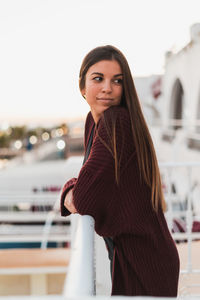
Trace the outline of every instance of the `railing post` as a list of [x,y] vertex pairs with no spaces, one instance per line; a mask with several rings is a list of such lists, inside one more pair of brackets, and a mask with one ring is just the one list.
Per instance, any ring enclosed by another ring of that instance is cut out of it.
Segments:
[[189,187],[188,191],[189,190],[187,202],[187,206],[186,223],[187,232],[188,244],[188,258],[187,267],[187,271],[190,272],[192,271],[192,253],[191,255],[192,248],[191,250],[192,244],[192,235],[191,237],[192,229],[192,225],[193,221],[192,216],[192,186],[191,182],[192,172],[192,168],[189,166],[188,165],[187,170]]
[[43,234],[41,244],[41,249],[46,249],[47,247],[48,242],[48,238],[51,228],[52,223],[54,218],[55,218],[56,212],[59,208],[60,199],[61,195],[61,192],[55,203],[53,207],[53,210],[49,212],[46,219],[45,224],[43,228]]
[[168,185],[167,188],[167,214],[166,214],[168,226],[170,231],[170,233],[173,227],[173,216],[172,201],[171,196],[172,198],[172,176],[173,168],[167,168]]
[[75,241],[71,250],[71,255],[69,269],[66,278],[63,291],[63,295],[68,297],[81,296],[91,296],[95,294],[95,285],[94,256],[94,219],[90,216],[85,215],[79,217]]

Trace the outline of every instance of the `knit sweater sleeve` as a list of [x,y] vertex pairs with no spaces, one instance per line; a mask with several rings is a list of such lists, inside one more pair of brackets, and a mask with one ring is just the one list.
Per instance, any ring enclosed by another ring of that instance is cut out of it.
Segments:
[[116,143],[118,156],[120,156],[123,146],[122,139],[123,141],[123,127],[126,122],[127,114],[123,108],[109,108],[104,113],[105,118],[100,119],[97,126],[98,132],[95,136],[89,157],[87,161],[81,169],[75,185],[73,189],[73,196],[74,204],[79,214],[84,215],[91,215],[95,220],[95,228],[97,232],[106,235],[112,232],[115,233],[115,231],[118,226],[118,220],[113,213],[113,208],[117,208],[117,203],[112,204],[115,199],[114,195],[117,189],[115,178],[115,162],[112,153],[104,143],[105,142],[108,146],[110,143],[109,133],[105,124],[106,119],[108,127],[110,132],[113,114],[116,116]]
[[[69,191],[69,190],[73,188],[77,181],[77,178],[72,178],[66,182],[62,189],[60,202],[60,206],[61,216],[67,216],[71,214],[71,213],[64,205],[64,201],[66,196]],[[86,149],[86,146],[88,138],[88,133],[89,135],[88,128],[89,128],[92,121],[92,119],[91,112],[89,112],[86,118],[85,126],[84,141],[84,149]]]
[[69,191],[69,190],[73,188],[77,181],[77,178],[73,178],[71,179],[65,183],[65,184],[62,189],[60,204],[61,217],[62,216],[67,216],[71,214],[71,213],[64,205],[64,201],[66,196]]

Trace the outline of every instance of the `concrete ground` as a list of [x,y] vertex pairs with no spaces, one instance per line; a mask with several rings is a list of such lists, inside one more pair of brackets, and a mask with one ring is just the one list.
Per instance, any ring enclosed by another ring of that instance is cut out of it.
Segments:
[[[179,285],[179,294],[180,296],[187,295],[196,295],[200,296],[200,241],[193,241],[192,243],[191,252],[192,258],[191,262],[193,264],[191,265],[193,270],[196,270],[196,273],[181,274],[180,276]],[[186,243],[182,243],[177,245],[178,253],[179,251],[180,260],[181,270],[185,269],[186,270],[187,269],[188,261],[188,244]]]

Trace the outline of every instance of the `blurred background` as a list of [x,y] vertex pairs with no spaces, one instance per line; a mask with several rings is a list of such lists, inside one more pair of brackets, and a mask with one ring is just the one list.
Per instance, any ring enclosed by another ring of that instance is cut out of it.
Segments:
[[[174,133],[172,129],[177,129],[183,126],[190,131],[187,142],[189,146],[198,146],[197,136],[199,132],[198,121],[200,116],[199,51],[199,0],[174,1],[144,0],[107,1],[103,0],[99,2],[91,0],[46,1],[0,0],[0,108],[0,169],[6,164],[7,160],[39,146],[54,138],[58,140],[56,146],[60,153],[67,146],[65,138],[60,138],[68,134],[77,139],[83,136],[84,120],[90,108],[80,95],[78,84],[79,69],[82,61],[87,52],[96,46],[110,44],[115,46],[122,50],[129,62],[146,119],[149,125],[155,124],[166,127],[163,131],[163,137],[172,141]],[[82,139],[76,141],[77,150],[81,149]],[[59,152],[58,156],[63,157]]]
[[[59,137],[70,132],[74,136],[83,134],[84,121],[89,108],[81,96],[78,87],[79,70],[82,60],[88,51],[97,46],[111,44],[121,49],[128,59],[147,121],[150,125],[154,122],[161,124],[169,118],[183,120],[185,125],[199,126],[192,121],[200,118],[199,56],[197,44],[199,39],[199,0],[174,1],[144,0],[138,1],[134,0],[116,1],[71,0],[65,1],[25,1],[0,0],[0,39],[1,43],[0,52],[0,108],[0,157],[6,159],[22,153],[24,149],[30,150],[52,138]],[[65,145],[61,141],[57,146],[59,151]],[[169,132],[164,132],[167,138],[172,138]],[[190,136],[190,146],[196,143]],[[192,133],[199,133],[198,127]],[[177,128],[184,125],[179,125],[173,124]],[[1,161],[1,166],[6,163]]]
[[[110,44],[116,46],[124,53],[129,63],[146,120],[152,135],[160,166],[164,190],[168,204],[167,218],[170,230],[174,233],[181,231],[190,234],[200,232],[200,95],[200,0],[195,0],[81,0],[0,0],[0,248],[0,278],[4,284],[0,284],[0,295],[40,293],[47,294],[61,293],[64,284],[65,270],[61,272],[58,285],[52,288],[53,276],[49,280],[51,284],[35,288],[35,280],[32,276],[32,290],[25,280],[19,290],[18,275],[12,283],[13,291],[9,289],[9,280],[6,261],[10,262],[9,249],[27,249],[54,248],[65,249],[70,247],[70,220],[59,217],[59,194],[64,183],[72,177],[77,177],[83,161],[83,141],[85,118],[90,109],[78,89],[79,68],[84,57],[93,47]],[[1,257],[5,257],[5,252],[1,252],[6,250],[7,259],[1,270]],[[175,241],[180,244],[188,239],[176,236]],[[180,295],[186,286],[184,280],[180,284]],[[23,254],[19,257],[18,268],[22,265]],[[191,276],[191,265],[189,260],[188,269]],[[66,260],[60,264],[66,266]],[[29,264],[31,277],[32,268]],[[49,212],[55,213],[50,217]]]

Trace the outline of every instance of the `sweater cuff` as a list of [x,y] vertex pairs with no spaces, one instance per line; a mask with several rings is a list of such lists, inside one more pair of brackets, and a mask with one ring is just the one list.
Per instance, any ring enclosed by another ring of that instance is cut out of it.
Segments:
[[67,216],[71,214],[71,212],[64,206],[64,202],[66,195],[69,191],[69,190],[73,188],[76,183],[77,179],[78,178],[73,178],[69,180],[63,187],[61,195],[60,206],[61,216]]

